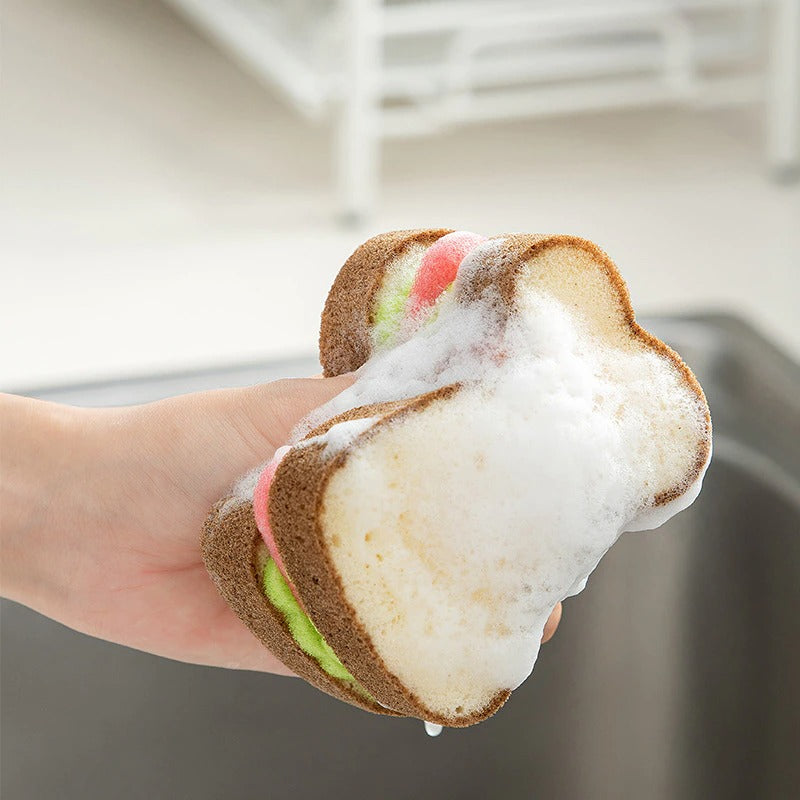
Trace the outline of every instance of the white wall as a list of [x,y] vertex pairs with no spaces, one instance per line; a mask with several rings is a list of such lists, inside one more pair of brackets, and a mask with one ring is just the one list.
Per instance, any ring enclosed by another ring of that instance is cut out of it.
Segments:
[[158,2],[6,0],[4,26],[3,198],[0,387],[11,388],[306,353],[315,350],[318,318],[328,286],[345,256],[370,233],[389,228],[442,225],[490,233],[514,230],[574,232],[597,240],[621,266],[638,312],[723,308],[743,314],[792,352],[800,355],[800,188],[775,186],[764,175],[758,115],[754,112],[696,113],[664,110],[475,127],[437,137],[386,145],[380,213],[364,230],[342,229],[332,219],[328,128],[308,126]]

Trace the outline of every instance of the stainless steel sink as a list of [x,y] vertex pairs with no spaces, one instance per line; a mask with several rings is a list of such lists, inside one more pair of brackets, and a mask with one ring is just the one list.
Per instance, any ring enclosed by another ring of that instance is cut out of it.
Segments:
[[[2,608],[2,795],[5,800],[36,798],[310,798],[315,797],[446,798],[800,798],[800,369],[737,319],[725,316],[647,319],[646,325],[674,345],[694,368],[708,394],[715,426],[715,456],[702,494],[693,507],[654,533],[626,535],[600,564],[584,593],[568,601],[559,634],[543,651],[534,674],[496,717],[473,729],[445,731],[437,740],[426,737],[421,723],[378,718],[341,705],[296,680],[182,665],[81,636],[10,602]],[[39,397],[84,404],[137,402],[176,392],[311,372],[311,360],[141,381],[39,392]]]

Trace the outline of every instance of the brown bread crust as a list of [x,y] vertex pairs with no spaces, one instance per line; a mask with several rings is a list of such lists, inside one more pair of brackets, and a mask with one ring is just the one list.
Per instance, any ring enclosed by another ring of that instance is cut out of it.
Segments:
[[375,713],[389,714],[393,712],[369,701],[342,681],[334,679],[323,670],[316,661],[301,650],[294,640],[279,611],[273,607],[263,592],[261,581],[256,569],[256,547],[261,540],[254,518],[252,504],[230,497],[218,502],[212,510],[205,524],[202,539],[202,549],[205,565],[220,592],[240,618],[260,641],[289,669],[319,689],[334,697]]
[[358,369],[372,353],[371,328],[374,321],[372,316],[376,295],[382,284],[388,266],[412,244],[417,243],[427,246],[452,230],[440,228],[395,231],[375,236],[357,248],[340,270],[328,295],[322,315],[319,341],[320,359],[325,377],[335,376]]

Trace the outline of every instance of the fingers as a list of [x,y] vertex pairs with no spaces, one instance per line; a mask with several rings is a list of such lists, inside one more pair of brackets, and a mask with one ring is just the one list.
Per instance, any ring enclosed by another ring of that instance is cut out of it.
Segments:
[[556,631],[560,622],[562,614],[562,604],[559,602],[555,607],[547,621],[544,628],[541,642],[546,643],[552,638]]
[[271,384],[276,398],[284,405],[290,408],[292,412],[300,412],[303,416],[331,399],[353,384],[355,380],[354,374],[349,373],[343,375],[327,378],[318,375],[311,378],[291,379],[282,380]]
[[350,386],[355,380],[351,373],[330,378],[316,377],[311,378],[285,379],[254,387],[249,392],[248,414],[263,436],[276,448],[286,443],[290,433],[300,420],[313,410],[327,402]]

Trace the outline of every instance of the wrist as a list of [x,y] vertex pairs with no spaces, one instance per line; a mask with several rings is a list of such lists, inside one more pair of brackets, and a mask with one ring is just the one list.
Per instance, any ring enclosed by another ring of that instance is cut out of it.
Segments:
[[10,395],[0,395],[0,459],[2,463],[2,478],[0,485],[0,591],[5,596],[36,608],[46,605],[49,597],[58,592],[59,558],[69,547],[68,531],[72,530],[79,511],[80,494],[70,490],[84,473],[81,461],[81,431],[90,411]]

